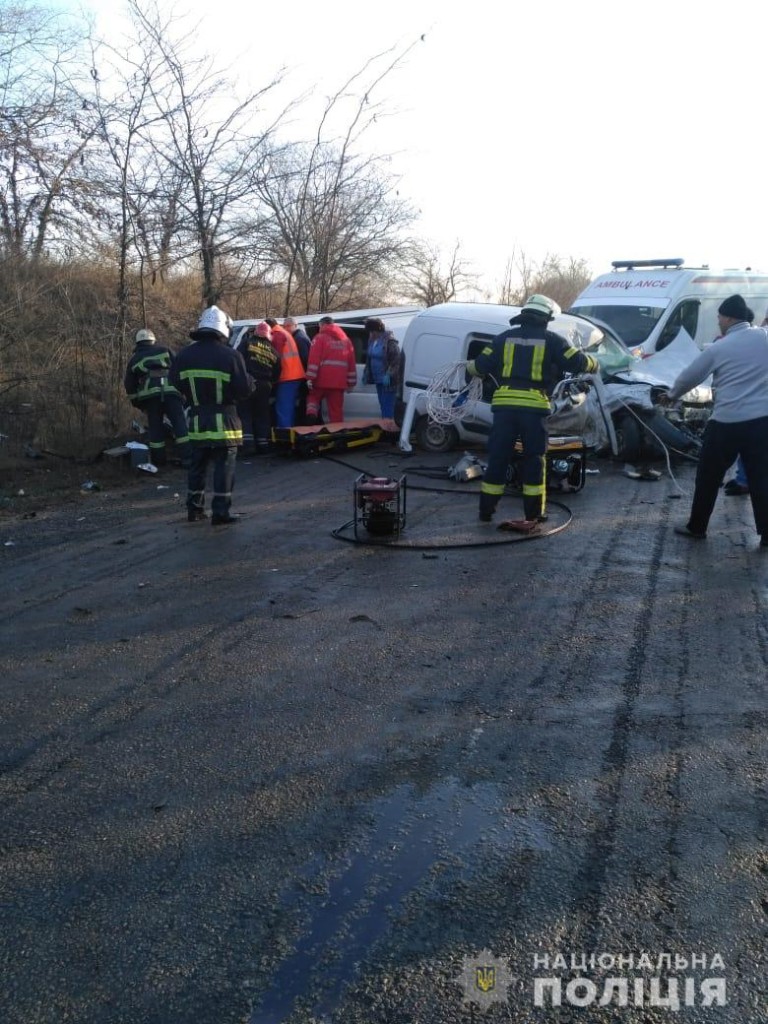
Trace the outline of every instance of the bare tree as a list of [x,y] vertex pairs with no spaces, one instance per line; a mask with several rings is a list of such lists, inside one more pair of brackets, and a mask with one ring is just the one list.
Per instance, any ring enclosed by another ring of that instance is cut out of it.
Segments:
[[[585,259],[548,254],[539,264],[522,252],[517,257],[513,255],[507,262],[503,281],[499,289],[498,301],[505,304],[522,305],[531,294],[539,293],[544,294],[556,301],[563,309],[569,308],[575,298],[591,280],[592,275]],[[512,279],[516,269],[517,275],[517,283]]]
[[[300,147],[302,168],[294,158],[290,183],[277,186],[266,178],[261,184],[262,197],[273,213],[283,251],[287,255],[285,299],[285,313],[292,309],[294,292],[301,291],[305,307],[315,302],[321,309],[331,308],[334,298],[383,260],[382,246],[375,245],[378,255],[371,254],[372,267],[355,266],[354,254],[361,252],[346,231],[354,221],[362,244],[378,239],[382,229],[398,233],[415,219],[415,214],[399,197],[391,179],[357,152],[364,134],[384,113],[382,105],[374,102],[374,94],[388,76],[399,67],[424,36],[399,51],[394,46],[370,58],[326,100],[311,148]],[[326,138],[333,115],[338,115],[351,102],[351,114],[339,138]],[[372,225],[365,209],[372,194],[385,205],[377,224]],[[404,240],[392,238],[390,243],[397,251],[388,257],[396,261],[402,257]],[[350,185],[358,177],[357,190]]]
[[60,249],[85,228],[96,212],[88,176],[84,170],[96,129],[95,121],[82,105],[77,79],[83,64],[84,35],[60,15],[37,6],[0,2],[0,251],[16,260],[25,259],[39,260],[48,245]]
[[163,133],[153,131],[153,144],[166,169],[165,194],[174,200],[166,209],[176,211],[181,229],[189,234],[189,253],[199,259],[203,280],[203,298],[206,303],[217,301],[222,285],[219,274],[223,258],[241,242],[244,208],[248,204],[259,162],[267,152],[272,134],[287,111],[282,110],[254,136],[252,124],[262,100],[282,81],[282,72],[266,85],[233,105],[224,99],[233,86],[215,69],[211,58],[196,58],[188,51],[192,33],[178,38],[179,24],[170,16],[163,16],[156,1],[129,0],[129,10],[145,45],[164,66],[164,75],[150,77],[147,85],[163,123]]
[[497,302],[504,305],[515,305],[518,303],[519,287],[514,281],[515,269],[514,255],[507,260],[501,284],[498,289]]
[[475,276],[460,255],[461,243],[457,240],[445,266],[441,261],[441,255],[435,247],[424,246],[417,252],[417,259],[403,278],[402,291],[413,301],[429,306],[454,300],[461,291],[475,286]]
[[[116,205],[117,287],[116,359],[119,366],[123,366],[127,355],[126,335],[130,312],[129,271],[133,263],[132,256],[135,246],[139,257],[139,282],[141,289],[143,321],[147,322],[143,289],[144,276],[143,269],[144,256],[149,254],[149,246],[137,244],[144,198],[152,191],[147,186],[145,167],[147,162],[136,156],[143,146],[144,134],[158,117],[150,103],[149,80],[153,72],[152,66],[133,65],[121,82],[118,76],[124,65],[123,60],[115,61],[109,69],[113,84],[109,94],[105,94],[100,71],[103,56],[116,54],[108,48],[92,43],[93,91],[93,104],[98,117],[99,137],[111,167],[105,168],[106,191]],[[137,173],[141,175],[141,181],[136,181]]]
[[394,180],[386,174],[385,164],[379,158],[358,158],[327,145],[308,150],[298,145],[282,151],[279,172],[270,173],[256,183],[257,194],[273,215],[270,223],[263,225],[261,235],[286,274],[285,311],[331,310],[349,302],[355,294],[368,293],[373,280],[387,278],[409,258],[413,247],[406,233],[416,216],[410,205],[398,196]]
[[530,281],[530,289],[532,293],[542,293],[553,299],[564,309],[569,308],[575,298],[591,280],[592,274],[584,259],[548,254],[536,270]]

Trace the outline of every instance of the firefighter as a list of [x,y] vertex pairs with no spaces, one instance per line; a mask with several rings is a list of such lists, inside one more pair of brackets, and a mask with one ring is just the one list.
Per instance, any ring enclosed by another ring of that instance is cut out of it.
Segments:
[[522,474],[524,519],[510,522],[509,527],[528,534],[538,528],[538,523],[546,519],[546,460],[547,440],[546,419],[550,412],[550,395],[555,384],[567,373],[596,373],[600,368],[595,358],[570,345],[563,337],[548,329],[549,322],[562,311],[555,302],[543,295],[535,294],[528,299],[518,315],[510,320],[510,329],[497,336],[466,368],[470,375],[487,376],[495,386],[492,401],[493,422],[488,443],[488,461],[481,488],[479,516],[481,522],[490,522],[505,488],[507,468],[516,443],[520,440],[523,452]]
[[325,398],[330,423],[343,422],[343,409],[344,393],[355,386],[357,378],[356,359],[353,345],[346,333],[327,316],[320,319],[320,327],[312,342],[307,371],[309,393],[306,410],[308,422],[321,423],[320,413],[321,403]]
[[168,417],[173,431],[177,451],[184,466],[188,465],[188,431],[181,394],[168,380],[174,356],[169,348],[157,344],[156,336],[151,330],[144,328],[136,333],[134,350],[125,372],[124,387],[131,403],[146,414],[148,422],[150,457],[154,465],[160,466],[166,464],[166,447],[164,417]]
[[255,387],[251,397],[240,404],[239,411],[243,426],[244,441],[242,455],[264,454],[268,452],[271,429],[270,412],[270,400],[273,386],[279,378],[281,361],[271,342],[271,328],[265,321],[248,329],[238,346],[238,351],[242,354],[248,372],[254,380]]
[[189,439],[191,454],[188,478],[187,509],[189,522],[205,520],[205,487],[208,462],[213,462],[213,495],[211,503],[211,522],[214,526],[234,523],[238,519],[230,513],[232,489],[234,485],[237,450],[243,439],[242,426],[237,411],[237,403],[246,400],[253,390],[254,382],[247,372],[242,355],[228,345],[231,329],[231,319],[221,309],[214,305],[204,310],[197,326],[189,335],[193,342],[181,351],[173,362],[171,381],[187,399],[190,407]]

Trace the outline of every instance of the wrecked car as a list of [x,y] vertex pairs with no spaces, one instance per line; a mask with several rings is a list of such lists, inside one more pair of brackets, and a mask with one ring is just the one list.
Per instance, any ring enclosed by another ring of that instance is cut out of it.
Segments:
[[[590,382],[589,377],[563,381],[553,396],[553,411],[549,421],[550,435],[580,435],[593,451],[608,451],[627,462],[662,451],[659,440],[670,449],[695,456],[700,445],[699,436],[711,408],[711,396],[702,388],[671,410],[658,407],[653,400],[672,383],[680,368],[692,359],[682,331],[679,345],[673,342],[662,353],[639,362],[608,326],[575,314],[560,314],[551,324],[552,329],[597,358],[601,367],[600,381]],[[433,380],[446,366],[473,359],[494,337],[507,328],[520,307],[472,303],[447,303],[427,308],[412,318],[401,342],[405,359],[403,398],[405,405],[400,438],[400,448],[409,451],[411,434],[420,448],[435,452],[448,452],[468,443],[486,443],[492,421],[490,402],[492,390],[485,386],[481,400],[470,402],[461,419],[449,423],[437,422],[429,413],[427,392]]]
[[589,338],[578,325],[567,332],[571,341],[598,357],[601,367],[601,387],[583,387],[580,399],[574,400],[572,392],[578,389],[578,382],[563,382],[555,393],[552,414],[549,420],[550,433],[579,433],[594,451],[610,451],[619,459],[629,462],[660,457],[666,449],[675,454],[697,459],[704,428],[712,409],[712,388],[703,384],[687,393],[680,402],[669,408],[657,404],[658,398],[673,383],[677,376],[699,353],[699,349],[684,329],[664,350],[644,359],[622,359],[621,351],[628,352],[621,342],[605,333],[603,324],[596,326],[599,334]]

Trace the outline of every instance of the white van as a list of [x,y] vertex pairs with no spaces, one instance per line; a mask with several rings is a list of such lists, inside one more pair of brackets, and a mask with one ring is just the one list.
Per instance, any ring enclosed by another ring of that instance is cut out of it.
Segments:
[[768,274],[755,273],[750,270],[713,270],[708,267],[686,267],[683,259],[613,261],[613,272],[596,277],[577,297],[568,311],[608,325],[635,355],[643,357],[665,348],[683,327],[701,350],[718,337],[717,309],[725,298],[737,293],[742,295],[755,314],[755,323],[760,325],[768,310]]
[[[448,452],[461,443],[486,441],[492,421],[490,391],[461,422],[446,425],[430,420],[426,410],[426,390],[438,372],[446,366],[475,358],[490,341],[510,326],[510,320],[520,312],[520,307],[492,304],[451,302],[432,306],[415,315],[406,328],[402,343],[405,368],[402,399],[407,404],[412,393],[416,392],[412,427],[419,447],[432,452]],[[568,339],[576,346],[589,351],[600,359],[602,366],[617,370],[627,368],[633,360],[631,355],[612,333],[579,316],[562,314],[552,321],[551,328]],[[410,432],[411,423],[406,423],[406,429]]]
[[[319,313],[295,316],[296,320],[312,339],[318,331],[320,318],[328,314],[349,336],[355,348],[357,369],[357,383],[354,390],[346,394],[344,402],[345,418],[350,419],[381,417],[375,385],[363,385],[362,379],[367,353],[368,334],[364,327],[366,319],[375,317],[383,320],[387,329],[392,331],[397,340],[402,344],[408,324],[425,307],[417,306],[395,306],[391,307],[339,311],[327,314]],[[246,328],[260,322],[265,318],[234,321],[230,345],[237,347]]]

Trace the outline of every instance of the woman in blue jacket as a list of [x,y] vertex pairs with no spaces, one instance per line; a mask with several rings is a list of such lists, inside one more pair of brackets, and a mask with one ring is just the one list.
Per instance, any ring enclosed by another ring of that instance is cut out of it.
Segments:
[[382,418],[394,419],[395,402],[400,378],[400,346],[391,331],[387,331],[384,322],[378,318],[371,318],[365,321],[365,327],[368,333],[368,342],[365,367],[363,377],[363,384],[375,384],[379,402]]

